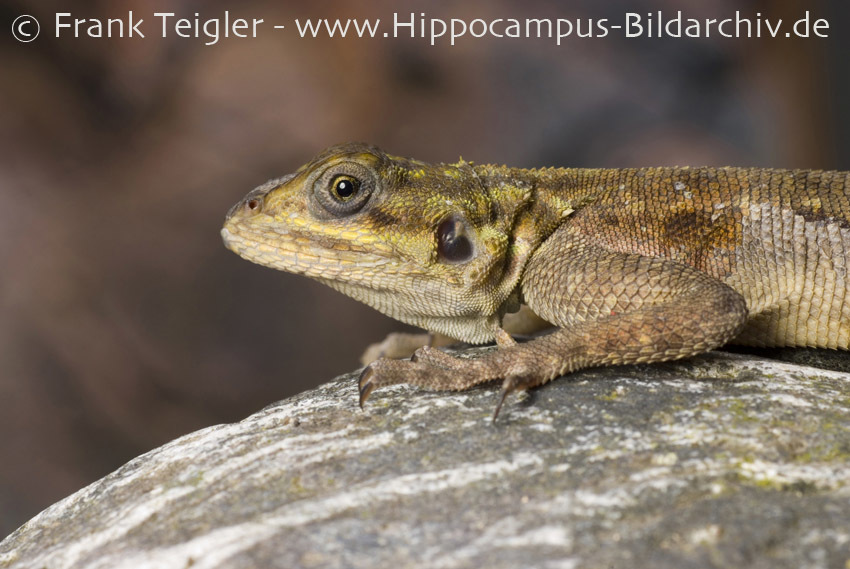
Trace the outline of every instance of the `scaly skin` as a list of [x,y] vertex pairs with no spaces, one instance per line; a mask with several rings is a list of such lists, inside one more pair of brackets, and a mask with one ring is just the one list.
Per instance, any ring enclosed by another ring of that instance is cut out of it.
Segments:
[[[368,366],[360,378],[361,404],[376,387],[406,382],[431,389],[461,390],[486,381],[502,380],[502,395],[535,386],[584,367],[670,360],[699,354],[732,341],[751,345],[850,348],[850,296],[847,271],[850,260],[850,173],[727,168],[562,169],[530,170],[466,163],[431,165],[390,155],[364,144],[348,144],[330,148],[293,174],[257,188],[229,211],[222,233],[226,245],[241,256],[267,266],[313,277],[401,321],[474,344],[496,340],[500,349],[476,360],[461,360],[424,346],[408,361],[379,359]],[[502,318],[523,305],[559,329],[552,334],[518,345],[502,327]]]

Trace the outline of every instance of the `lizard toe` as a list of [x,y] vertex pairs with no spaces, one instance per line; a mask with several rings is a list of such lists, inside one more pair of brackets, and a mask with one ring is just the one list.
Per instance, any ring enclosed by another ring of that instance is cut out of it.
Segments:
[[451,370],[460,369],[464,367],[465,362],[438,349],[427,346],[417,349],[411,358],[411,362],[423,363],[432,366]]

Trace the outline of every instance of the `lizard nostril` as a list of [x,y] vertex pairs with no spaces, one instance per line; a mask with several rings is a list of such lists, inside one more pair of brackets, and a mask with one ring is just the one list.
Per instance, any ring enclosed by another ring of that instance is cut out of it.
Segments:
[[261,200],[254,198],[252,198],[246,202],[246,206],[248,210],[253,211],[255,211],[259,209],[261,204]]

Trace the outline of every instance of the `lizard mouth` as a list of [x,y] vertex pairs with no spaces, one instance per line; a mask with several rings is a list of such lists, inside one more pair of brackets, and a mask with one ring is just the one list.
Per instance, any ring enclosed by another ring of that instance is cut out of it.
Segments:
[[337,279],[351,282],[368,280],[381,274],[386,274],[392,263],[390,258],[341,238],[322,236],[320,241],[315,235],[273,223],[265,224],[228,219],[220,233],[227,248],[252,262],[276,269],[320,279]]

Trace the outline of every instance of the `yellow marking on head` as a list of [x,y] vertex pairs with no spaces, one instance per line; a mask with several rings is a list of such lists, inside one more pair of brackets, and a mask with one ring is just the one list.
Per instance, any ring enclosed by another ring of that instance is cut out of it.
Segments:
[[388,254],[393,252],[392,247],[381,241],[374,240],[370,245],[374,251]]
[[464,175],[457,168],[453,167],[443,168],[443,174],[451,178],[460,180],[464,178]]
[[310,222],[306,219],[295,214],[289,214],[288,222],[299,227],[304,227],[308,226]]

